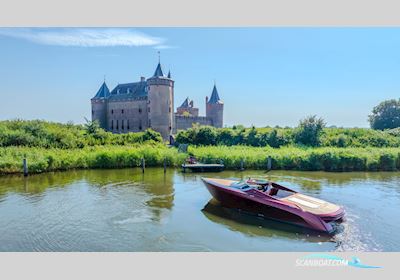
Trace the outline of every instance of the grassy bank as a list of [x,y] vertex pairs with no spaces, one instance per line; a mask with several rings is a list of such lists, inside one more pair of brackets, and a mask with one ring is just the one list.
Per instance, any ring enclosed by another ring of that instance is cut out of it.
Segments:
[[178,152],[176,148],[168,148],[161,144],[142,144],[144,145],[120,146],[101,146],[87,147],[80,149],[58,149],[54,148],[48,149],[41,148],[13,147],[0,148],[0,174],[5,174],[18,173],[22,172],[22,159],[26,156],[30,173],[35,173],[73,169],[102,168],[120,168],[140,166],[141,160],[144,157],[146,161],[146,166],[162,166],[166,158],[168,166],[176,166],[184,161],[186,155]]
[[[198,147],[190,146],[187,152],[196,156],[200,161],[210,163],[222,160],[228,169],[238,169],[243,158],[245,169],[266,169],[268,156],[272,157],[272,169],[295,170],[304,170],[311,171],[315,170],[334,171],[391,171],[400,170],[400,148],[337,148],[331,147],[311,148],[284,147],[277,149],[268,147],[226,146],[216,146]],[[168,166],[178,167],[189,154],[179,153],[176,148],[169,148],[161,144],[152,144],[141,144],[126,146],[100,146],[86,147],[79,149],[59,149],[53,148],[49,149],[34,147],[8,147],[0,148],[0,174],[22,173],[22,159],[26,154],[30,173],[37,173],[51,171],[74,169],[103,168],[120,168],[140,166],[141,158],[145,158],[147,166],[157,166],[162,167],[166,157]]]
[[206,162],[215,162],[220,159],[224,162],[227,169],[236,169],[240,167],[242,158],[246,169],[266,169],[268,156],[272,156],[272,168],[285,170],[328,171],[393,171],[400,170],[400,148],[376,148],[372,147],[366,148],[338,148],[332,147],[312,148],[285,147],[277,149],[266,147],[261,148],[244,146],[210,146],[206,147],[189,147],[189,152],[194,155],[201,161]]

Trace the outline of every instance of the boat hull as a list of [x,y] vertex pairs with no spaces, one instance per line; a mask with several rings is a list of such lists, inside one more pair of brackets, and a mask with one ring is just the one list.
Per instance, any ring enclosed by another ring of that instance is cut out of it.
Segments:
[[293,224],[304,227],[310,228],[314,230],[329,233],[331,233],[335,230],[329,222],[341,219],[344,213],[343,209],[338,210],[337,213],[329,213],[329,215],[316,215],[302,210],[297,207],[283,203],[278,200],[268,200],[236,190],[232,188],[226,188],[217,186],[204,179],[203,180],[208,190],[214,198],[220,202],[223,207],[234,208],[251,213],[263,217]]

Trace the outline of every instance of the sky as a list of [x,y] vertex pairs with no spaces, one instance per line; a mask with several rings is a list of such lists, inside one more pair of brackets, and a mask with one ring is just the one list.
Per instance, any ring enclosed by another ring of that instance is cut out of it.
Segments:
[[180,105],[186,97],[193,99],[195,106],[200,108],[200,114],[205,115],[205,97],[210,95],[215,81],[221,98],[224,102],[224,122],[228,127],[238,123],[247,126],[296,126],[301,118],[310,115],[317,115],[326,120],[328,126],[351,127],[368,127],[368,117],[373,107],[383,100],[400,98],[400,28],[0,28],[0,119],[43,119],[49,121],[83,123],[91,114],[90,101],[105,79],[111,91],[118,83],[138,82],[141,76],[151,77],[157,65],[159,52],[164,72],[170,70],[175,83],[175,107]]

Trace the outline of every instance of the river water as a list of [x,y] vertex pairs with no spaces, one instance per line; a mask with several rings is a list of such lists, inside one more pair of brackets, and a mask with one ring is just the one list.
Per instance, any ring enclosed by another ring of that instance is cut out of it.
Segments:
[[[338,173],[273,171],[268,173],[248,170],[242,172],[228,171],[204,174],[183,173],[179,170],[169,169],[166,174],[160,168],[147,168],[144,174],[138,169],[72,171],[34,175],[24,178],[20,176],[0,176],[0,251],[400,251],[400,173]],[[262,219],[221,207],[214,201],[201,181],[201,176],[227,178],[233,177],[264,176],[306,194],[343,205],[346,211],[346,218],[334,236],[322,236],[297,227],[278,222]]]

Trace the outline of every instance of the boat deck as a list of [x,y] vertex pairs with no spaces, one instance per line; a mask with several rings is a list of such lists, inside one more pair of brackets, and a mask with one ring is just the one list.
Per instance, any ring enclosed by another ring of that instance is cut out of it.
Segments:
[[305,195],[297,193],[282,199],[280,200],[285,201],[292,203],[296,205],[304,211],[306,211],[315,214],[320,215],[332,213],[337,211],[341,208],[339,206],[319,199]]

